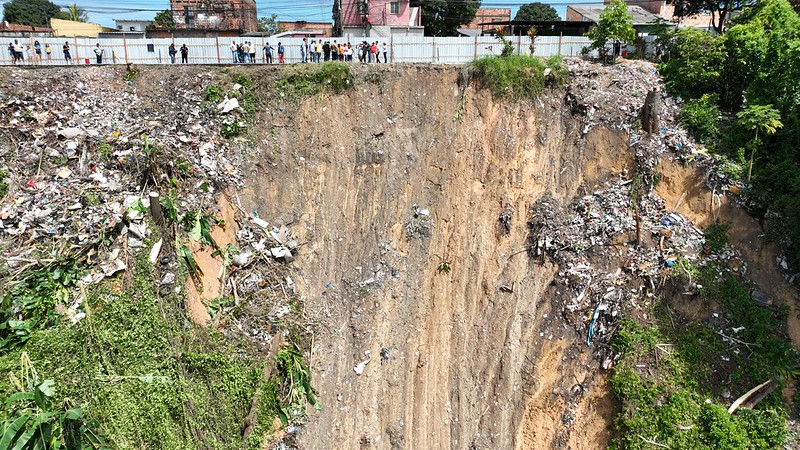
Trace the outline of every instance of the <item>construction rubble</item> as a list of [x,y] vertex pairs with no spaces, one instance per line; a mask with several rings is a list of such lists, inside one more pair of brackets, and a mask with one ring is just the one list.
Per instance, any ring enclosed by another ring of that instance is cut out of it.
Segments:
[[[82,71],[62,70],[58,76],[42,77],[25,70],[10,69],[0,98],[0,169],[7,174],[8,192],[0,204],[0,237],[3,241],[2,260],[13,271],[40,258],[69,255],[85,259],[91,269],[84,281],[91,284],[128,268],[132,256],[144,250],[162,270],[158,277],[164,290],[177,289],[178,263],[159,246],[145,245],[152,235],[147,216],[161,214],[179,223],[194,217],[181,239],[202,240],[200,219],[217,223],[217,196],[225,187],[242,187],[241,171],[249,143],[220,136],[222,120],[238,120],[244,112],[234,94],[216,105],[205,100],[202,89],[217,82],[227,94],[245,89],[229,80],[219,80],[210,72],[161,82],[171,95],[153,99],[133,81],[120,90],[123,71],[89,67]],[[731,195],[736,200],[745,187],[726,177],[718,162],[676,125],[679,102],[665,95],[657,95],[660,129],[657,133],[642,132],[639,113],[650,91],[664,92],[652,65],[633,62],[606,67],[580,59],[567,60],[571,81],[563,100],[564,113],[583,119],[582,135],[600,124],[627,133],[637,168],[595,191],[583,193],[572,205],[557,205],[553,199],[542,199],[530,214],[530,257],[552,259],[560,266],[556,278],[563,314],[597,350],[605,368],[614,364],[606,345],[621,317],[624,306],[647,303],[656,282],[670,271],[679,270],[684,261],[697,262],[707,258],[702,230],[652,193],[659,157],[693,162],[703,170],[714,195]],[[289,275],[274,268],[292,261],[299,243],[286,225],[244,210],[235,198],[230,200],[236,208],[236,244],[220,249],[232,264],[223,283],[224,294],[235,297],[264,291],[288,300],[295,286]],[[288,314],[286,303],[271,307],[266,323],[235,323],[242,332],[265,341],[270,339],[269,321]],[[405,224],[408,239],[428,236],[431,225],[429,210],[414,205],[412,217]],[[377,279],[400,278],[395,269],[387,268]],[[728,251],[714,258],[739,258],[735,252]],[[789,270],[785,259],[777,262]],[[599,264],[613,260],[624,264]],[[739,270],[748,271],[743,261]]]
[[[701,229],[676,211],[679,205],[668,205],[651,190],[657,181],[659,158],[667,158],[682,162],[692,161],[704,172],[707,186],[715,196],[728,195],[738,203],[744,187],[726,176],[719,159],[711,156],[678,125],[676,117],[680,104],[669,96],[660,95],[660,132],[651,134],[643,132],[640,126],[640,111],[649,92],[664,92],[651,64],[616,64],[609,84],[608,69],[582,60],[567,60],[573,82],[568,88],[566,103],[574,117],[584,116],[583,136],[592,128],[603,125],[625,132],[629,137],[628,145],[635,154],[635,169],[591,192],[586,192],[571,204],[563,206],[549,196],[541,199],[530,212],[528,252],[531,258],[543,262],[547,259],[557,263],[558,271],[554,281],[557,304],[563,317],[584,337],[584,344],[592,347],[603,368],[612,368],[615,356],[608,346],[626,310],[646,311],[657,285],[692,266],[723,260],[727,262],[735,261],[735,270],[744,275],[749,270],[738,251],[728,248],[715,254],[709,252]],[[551,338],[555,331],[546,324],[539,334]],[[701,287],[693,280],[687,291],[699,292]],[[784,258],[776,262],[787,272],[789,268]],[[787,279],[795,276],[787,273]]]
[[[147,252],[152,263],[159,267],[162,292],[182,289],[175,279],[180,270],[174,255],[161,251],[164,239],[146,246],[152,236],[149,218],[166,219],[186,227],[186,232],[178,231],[178,241],[201,240],[199,222],[206,219],[208,227],[219,225],[217,197],[226,186],[241,186],[241,168],[248,143],[219,136],[221,117],[237,119],[243,114],[236,98],[225,98],[219,105],[211,104],[202,96],[204,87],[217,83],[232,92],[244,88],[209,72],[195,75],[179,84],[161,81],[171,93],[167,100],[140,93],[136,82],[120,88],[124,71],[101,68],[79,70],[61,70],[58,76],[42,77],[25,70],[9,70],[5,83],[8,88],[0,92],[0,168],[5,174],[8,191],[0,204],[0,238],[4,243],[1,260],[15,274],[39,260],[58,257],[72,257],[84,261],[90,269],[82,281],[92,284],[125,270],[140,251]],[[226,294],[245,293],[265,288],[274,289],[287,299],[291,294],[291,279],[279,278],[269,266],[290,262],[299,243],[285,224],[273,224],[237,206],[237,245],[222,249],[231,260],[234,268],[225,280]],[[253,337],[261,332],[246,324],[236,324]],[[271,315],[281,316],[281,306]]]

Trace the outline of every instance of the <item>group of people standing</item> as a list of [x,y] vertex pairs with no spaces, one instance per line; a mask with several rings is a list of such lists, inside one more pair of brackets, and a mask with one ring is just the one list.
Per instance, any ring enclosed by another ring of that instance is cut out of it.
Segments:
[[303,38],[300,48],[302,64],[308,62],[317,63],[324,61],[331,61],[353,62],[353,54],[357,54],[360,62],[365,63],[379,63],[381,53],[383,56],[383,62],[388,64],[388,47],[385,41],[382,45],[377,41],[370,43],[363,41],[354,48],[351,43],[339,43],[335,40],[332,42],[312,39],[310,43],[307,42],[307,38]]
[[[185,43],[180,47],[181,63],[188,63],[188,56],[189,50]],[[170,58],[172,64],[175,64],[176,56],[178,51],[175,47],[175,43],[171,43],[169,47],[168,51]]]
[[237,44],[234,40],[230,47],[232,54],[233,63],[256,63],[256,47],[254,43],[248,41]]
[[33,44],[33,46],[20,44],[19,40],[15,40],[13,43],[9,43],[8,52],[13,64],[23,64],[27,58],[29,63],[35,64],[41,61],[44,53],[49,61],[52,59],[52,50],[49,44],[41,45],[37,39]]
[[[364,41],[354,46],[350,43],[313,39],[309,43],[307,38],[303,38],[300,48],[301,63],[328,61],[352,62],[355,54],[362,63],[380,63],[382,54],[384,63],[388,63],[389,49],[385,41],[381,44],[377,41],[371,43]],[[8,52],[13,64],[23,64],[26,60],[30,63],[39,63],[45,54],[48,61],[52,60],[52,48],[48,42],[43,47],[38,40],[31,45],[25,45],[16,40],[8,45]],[[237,43],[233,41],[230,46],[233,63],[242,63],[253,64],[257,63],[257,48],[255,44],[249,41]],[[285,64],[286,47],[280,41],[275,48],[268,42],[261,48],[265,64],[273,64],[273,54],[277,53],[277,64]],[[177,53],[181,54],[181,63],[188,63],[189,48],[184,44],[177,48],[175,43],[170,43],[168,50],[171,63],[175,65]],[[105,51],[98,42],[92,50],[95,55],[97,64],[102,64]],[[68,65],[73,61],[69,42],[64,42],[62,49],[64,60]]]

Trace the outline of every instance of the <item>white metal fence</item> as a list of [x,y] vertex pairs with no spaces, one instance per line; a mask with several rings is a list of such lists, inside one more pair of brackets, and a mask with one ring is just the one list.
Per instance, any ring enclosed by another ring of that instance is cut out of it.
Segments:
[[[94,51],[98,42],[103,50],[103,64],[122,64],[128,62],[140,64],[170,64],[168,48],[174,41],[178,50],[184,43],[188,48],[188,62],[194,64],[229,64],[233,62],[230,47],[232,42],[251,41],[257,46],[257,63],[265,63],[263,48],[266,43],[271,44],[274,63],[277,63],[277,45],[279,40],[284,46],[286,63],[301,62],[300,50],[301,38],[271,39],[267,37],[217,38],[144,39],[124,38],[75,38],[53,37],[38,38],[24,37],[4,37],[0,41],[4,48],[17,40],[26,47],[24,64],[63,65],[67,63],[62,50],[64,43],[68,41],[73,64],[92,64],[96,62]],[[350,42],[354,47],[363,40],[386,42],[389,62],[406,62],[460,64],[488,55],[499,55],[503,47],[502,43],[490,36],[472,37],[426,37],[400,36],[388,38],[344,37],[324,39],[332,41]],[[536,39],[535,55],[545,57],[559,54],[563,56],[579,56],[582,48],[591,43],[587,37],[565,36],[541,36]],[[530,37],[508,37],[517,54],[529,55]],[[0,61],[1,65],[12,65],[10,51],[4,50]],[[37,39],[41,46],[41,56],[35,55],[34,44]],[[45,51],[45,44],[50,44],[51,52],[49,58]],[[180,64],[181,56],[178,51],[175,62]],[[359,61],[356,54],[353,61]]]

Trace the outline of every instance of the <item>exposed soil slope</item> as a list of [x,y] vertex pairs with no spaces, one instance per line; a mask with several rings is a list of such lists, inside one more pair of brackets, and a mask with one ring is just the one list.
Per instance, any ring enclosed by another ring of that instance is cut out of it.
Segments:
[[[455,120],[459,97],[456,69],[406,68],[384,74],[380,85],[359,85],[354,93],[323,100],[307,100],[293,120],[265,117],[265,128],[274,127],[275,153],[266,145],[240,196],[244,208],[291,223],[304,242],[296,266],[302,271],[301,292],[324,325],[314,340],[313,366],[324,409],[314,415],[302,441],[310,448],[548,448],[556,437],[567,439],[560,420],[566,405],[551,391],[570,388],[582,378],[581,356],[571,344],[579,340],[569,328],[549,325],[554,320],[546,292],[556,266],[538,263],[527,256],[527,211],[544,195],[568,204],[581,186],[589,189],[608,177],[632,169],[633,161],[625,136],[600,126],[584,136],[562,101],[562,92],[548,92],[538,101],[512,105],[494,102],[486,91],[470,88],[462,118]],[[552,420],[546,423],[533,412],[526,415],[530,399],[541,399]],[[499,220],[503,212],[511,215],[508,233]],[[360,376],[353,368],[369,360]],[[441,262],[449,263],[449,273],[438,269]],[[609,420],[609,410],[596,413]],[[603,446],[595,435],[586,438]],[[574,352],[564,362],[568,347]],[[534,427],[556,428],[537,432]]]
[[[632,125],[649,86],[659,84],[653,67],[643,62],[603,68],[580,61],[567,89],[547,89],[539,98],[514,104],[494,99],[478,83],[460,84],[460,67],[398,65],[355,69],[355,87],[338,95],[327,91],[300,99],[270,100],[259,104],[253,129],[243,137],[224,140],[201,107],[204,90],[214,83],[231,83],[227,73],[200,67],[144,69],[132,88],[120,80],[122,73],[109,68],[58,69],[72,80],[84,80],[115,101],[97,101],[94,112],[118,116],[120,130],[159,137],[167,148],[190,152],[195,177],[213,181],[211,187],[198,182],[187,209],[211,210],[233,226],[213,230],[217,242],[243,245],[236,236],[256,215],[274,225],[289,225],[300,243],[294,262],[287,263],[307,317],[317,325],[308,357],[322,409],[311,413],[307,427],[298,436],[304,449],[486,449],[607,448],[615,408],[602,359],[586,344],[589,309],[567,312],[563,299],[573,296],[570,287],[553,282],[563,270],[551,257],[533,257],[529,220],[536,208],[550,207],[559,216],[578,200],[613,183],[631,192],[639,166],[659,160],[657,154],[638,154],[634,143],[646,140],[662,150],[675,146],[658,135],[643,135]],[[699,227],[711,223],[716,213],[701,173],[664,155],[655,196],[665,200],[662,210],[679,212]],[[719,214],[732,223],[732,234],[757,282],[774,300],[791,304],[793,290],[784,282],[757,223],[727,200]],[[239,297],[224,281],[225,263],[193,247],[205,277],[186,281],[189,315],[201,327],[208,323],[207,301],[222,295]],[[593,262],[611,274],[633,266],[624,256],[639,236],[627,228],[597,247],[608,248],[608,256]],[[236,68],[252,77],[257,95],[268,98],[286,68]],[[252,333],[265,357],[274,355],[284,336],[265,327]],[[48,89],[34,74],[15,69],[0,75],[14,80],[15,89]],[[174,117],[136,127],[137,117],[147,117],[166,97],[173,101]],[[35,159],[19,157],[18,167],[31,173],[13,179],[12,190],[24,191],[25,177],[37,172]],[[123,179],[128,192],[145,191],[169,176],[145,180]],[[800,329],[791,313],[789,329],[795,344],[800,343]],[[132,158],[126,153],[108,163],[122,168]],[[631,220],[627,196],[616,209]],[[84,92],[69,91],[68,102],[83,98]],[[211,322],[228,332],[237,332],[233,325]],[[647,235],[641,246],[658,246]],[[141,145],[133,144],[134,156],[142,153]],[[620,287],[630,292],[642,286]]]

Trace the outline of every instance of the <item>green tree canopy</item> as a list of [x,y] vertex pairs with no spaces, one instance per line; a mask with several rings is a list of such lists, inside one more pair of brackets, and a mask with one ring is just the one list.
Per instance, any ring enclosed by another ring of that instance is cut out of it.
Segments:
[[411,0],[411,6],[420,6],[422,24],[425,29],[425,36],[456,36],[459,26],[471,22],[474,18],[481,4],[481,0]]
[[262,32],[268,33],[271,35],[284,31],[278,24],[277,19],[277,14],[272,14],[268,17],[260,17],[258,20],[258,26],[257,31]]
[[605,54],[605,47],[608,41],[632,43],[635,39],[636,33],[633,27],[632,19],[631,15],[627,12],[627,4],[622,0],[611,0],[602,13],[596,26],[591,29],[586,35],[592,40],[592,44],[590,48],[599,50],[602,56]]
[[88,15],[87,11],[82,8],[79,8],[76,3],[66,5],[66,13],[69,17],[69,20],[81,22],[88,22]]
[[162,28],[169,30],[173,30],[175,27],[173,15],[171,10],[165,10],[156,14],[153,20],[155,27]]
[[528,21],[560,21],[561,19],[557,12],[552,6],[539,2],[533,2],[521,6],[514,18],[514,20]]
[[12,23],[31,26],[45,27],[49,25],[50,18],[69,18],[62,12],[60,7],[48,0],[11,0],[3,5],[3,20]]
[[711,15],[712,21],[712,26],[716,32],[722,33],[727,25],[727,18],[731,12],[741,10],[745,7],[754,5],[756,0],[666,0],[675,6],[675,15],[679,17],[684,17],[691,16],[702,13],[707,13]]

